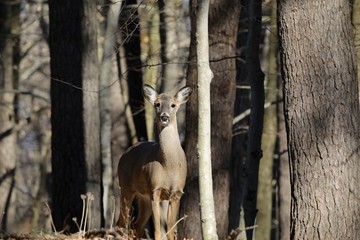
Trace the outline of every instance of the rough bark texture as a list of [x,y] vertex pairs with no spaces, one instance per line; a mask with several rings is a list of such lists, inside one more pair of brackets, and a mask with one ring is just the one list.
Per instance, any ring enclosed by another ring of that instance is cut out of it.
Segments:
[[352,17],[352,22],[354,27],[355,39],[355,44],[357,56],[357,60],[358,76],[358,83],[360,86],[360,72],[359,74],[360,68],[360,0],[353,0]]
[[360,138],[359,125],[360,114],[359,110],[356,60],[350,14],[349,2],[345,0],[331,0],[327,1],[279,1],[279,31],[281,51],[282,71],[284,80],[285,112],[289,144],[289,151],[292,191],[291,222],[291,239],[360,239],[360,210],[359,206],[360,192],[360,167],[359,163],[360,155],[358,143]]
[[280,240],[288,240],[290,237],[290,218],[291,196],[290,176],[289,159],[287,141],[287,137],[285,123],[284,114],[284,110],[283,91],[282,93],[283,86],[281,81],[279,81],[278,92],[279,96],[278,113],[278,152],[279,156],[278,167],[278,187],[279,185],[278,196],[279,228],[279,236]]
[[51,94],[52,114],[51,118],[52,130],[52,175],[53,179],[52,192],[52,213],[55,225],[59,231],[68,225],[68,231],[73,232],[79,230],[71,218],[76,217],[80,223],[82,208],[82,202],[80,195],[90,191],[94,196],[92,220],[92,227],[99,228],[102,224],[102,203],[100,146],[99,125],[98,86],[98,65],[95,12],[97,7],[95,2],[53,0],[49,2],[50,26],[50,33],[49,37],[51,60]]
[[[232,122],[233,108],[235,96],[235,59],[226,59],[226,57],[235,56],[236,48],[237,25],[240,12],[240,5],[238,1],[231,0],[223,1],[210,1],[209,26],[210,66],[214,75],[211,85],[211,127],[213,130],[211,134],[211,148],[213,176],[213,181],[215,208],[215,212],[219,239],[224,239],[227,234],[228,224],[229,182],[229,175],[230,155],[232,132]],[[180,237],[184,236],[196,239],[201,239],[200,225],[198,187],[197,181],[198,173],[198,168],[196,148],[197,142],[197,96],[196,91],[194,91],[187,105],[187,111],[186,132],[187,140],[185,148],[188,164],[188,182],[183,199],[183,203],[180,216],[187,213],[189,216],[184,222]],[[187,82],[188,85],[195,89],[197,85],[197,79],[196,64],[193,64],[196,60],[195,54],[196,50],[194,18],[196,20],[196,1],[192,1],[191,13],[193,34],[191,38],[190,59]]]

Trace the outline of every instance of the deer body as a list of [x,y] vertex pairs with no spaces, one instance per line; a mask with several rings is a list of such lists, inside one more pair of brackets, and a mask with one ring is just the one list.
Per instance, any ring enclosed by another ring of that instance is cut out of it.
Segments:
[[[185,103],[188,99],[190,92],[190,88],[186,87],[181,89],[173,98],[165,94],[159,94],[150,86],[144,84],[144,97],[154,106],[156,114],[156,119],[159,135],[159,142],[141,142],[136,144],[127,150],[121,158],[118,167],[119,184],[121,188],[121,210],[118,222],[120,228],[129,228],[129,213],[133,200],[136,199],[138,206],[138,215],[135,222],[135,231],[136,237],[142,237],[146,223],[152,214],[154,224],[155,236],[156,240],[161,239],[161,222],[167,222],[168,239],[174,239],[174,231],[169,231],[175,224],[181,198],[185,184],[187,171],[187,165],[184,151],[181,146],[178,134],[176,118],[176,113],[180,104]],[[162,211],[167,212],[166,219],[162,219]],[[166,202],[166,204],[159,204],[162,202]]]

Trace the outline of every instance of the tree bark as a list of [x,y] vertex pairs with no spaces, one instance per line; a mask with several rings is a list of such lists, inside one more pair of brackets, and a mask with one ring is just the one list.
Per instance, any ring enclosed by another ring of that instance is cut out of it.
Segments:
[[99,113],[98,91],[99,87],[98,79],[99,75],[98,68],[96,21],[96,2],[49,0],[50,30],[49,38],[51,59],[51,95],[52,113],[51,117],[52,131],[52,215],[57,230],[64,229],[71,232],[79,231],[73,220],[74,216],[80,222],[82,214],[82,204],[81,195],[90,192],[94,195],[94,199],[91,219],[92,227],[98,228],[103,225],[102,200],[102,186],[101,169],[99,124],[100,120]]
[[[258,176],[259,168],[259,162],[262,156],[261,139],[263,126],[264,104],[264,75],[260,67],[259,50],[261,38],[261,27],[262,7],[261,2],[250,0],[248,8],[249,16],[249,31],[247,41],[247,53],[246,58],[247,78],[251,88],[251,111],[248,138],[248,143],[247,156],[245,165],[244,196],[243,202],[245,227],[254,227],[256,217],[258,212],[257,205]],[[247,239],[252,239],[254,230],[255,229],[251,228],[246,231]]]
[[214,205],[211,160],[211,139],[210,135],[211,131],[211,119],[210,96],[210,85],[213,74],[209,65],[209,53],[208,28],[209,0],[199,0],[197,8],[198,12],[196,20],[197,62],[198,84],[198,147],[199,177],[200,208],[201,218],[202,239],[209,239],[217,240],[218,238],[216,230],[216,226]]
[[178,9],[178,5],[179,1],[175,0],[159,0],[158,2],[160,17],[160,30],[161,52],[162,69],[161,88],[161,92],[171,92],[175,94],[176,89],[178,89],[181,78],[180,71],[181,66],[179,63],[179,44],[177,34],[177,27]]
[[269,50],[267,58],[268,63],[267,70],[267,77],[265,91],[265,100],[266,104],[272,104],[267,108],[265,109],[264,116],[263,132],[261,141],[263,150],[263,157],[260,162],[259,169],[259,181],[258,188],[257,205],[259,209],[258,215],[256,220],[258,227],[255,232],[255,239],[270,240],[271,238],[272,223],[273,203],[273,166],[277,136],[277,109],[276,102],[278,95],[277,83],[278,78],[277,69],[277,41],[276,32],[277,34],[276,25],[276,1],[273,1],[272,4],[270,24],[269,29],[265,30],[267,32],[269,44]]
[[360,167],[359,162],[360,154],[358,145],[360,134],[358,121],[360,117],[358,95],[358,89],[355,48],[351,23],[349,1],[343,0],[331,0],[326,2],[312,1],[279,1],[279,22],[280,52],[284,82],[285,110],[285,116],[287,127],[292,190],[291,223],[291,239],[360,239],[360,227],[359,223],[360,215],[359,201],[360,197]]
[[278,152],[279,156],[278,169],[278,178],[279,192],[278,190],[279,208],[278,210],[279,214],[279,236],[280,240],[288,240],[290,237],[290,219],[291,197],[290,172],[289,161],[289,156],[287,140],[287,136],[285,122],[284,113],[283,86],[282,81],[279,81],[279,85],[278,87],[279,93],[278,116],[278,145],[279,149]]
[[360,87],[360,0],[353,0],[352,17],[352,23],[354,27],[355,39],[355,45],[357,56],[357,60],[358,78],[358,83]]
[[[229,219],[229,232],[238,229],[240,225],[240,218],[243,195],[243,179],[247,148],[247,141],[248,119],[247,117],[233,124],[233,133],[231,153],[230,182],[230,188]],[[250,99],[249,82],[247,82],[246,73],[246,66],[245,62],[246,56],[246,46],[248,31],[248,12],[245,8],[247,5],[248,0],[241,0],[241,13],[239,21],[236,46],[237,48],[236,52],[238,56],[236,60],[236,95],[234,107],[234,119],[245,112],[250,108]]]
[[[211,149],[213,176],[213,180],[214,202],[222,204],[215,204],[216,226],[219,239],[224,239],[228,233],[229,176],[230,154],[232,131],[232,121],[235,93],[235,58],[227,58],[235,55],[236,49],[237,24],[240,12],[240,5],[238,1],[232,0],[223,1],[217,0],[210,2],[209,19],[209,38],[210,66],[214,75],[210,86],[211,100],[211,130]],[[181,215],[188,214],[188,218],[184,222],[182,227],[178,228],[183,230],[180,234],[180,238],[187,237],[201,240],[199,206],[198,171],[197,153],[195,147],[197,144],[197,120],[198,116],[197,109],[197,94],[195,90],[187,104],[186,123],[186,134],[185,151],[187,156],[188,166],[188,175],[187,184],[181,208]],[[196,25],[195,25],[197,1],[192,1],[191,11],[192,25],[192,31],[187,82],[190,87],[196,90],[197,82],[196,59],[196,41],[195,37]]]
[[100,72],[99,88],[100,92],[99,97],[100,116],[101,138],[101,152],[103,167],[103,187],[104,191],[103,198],[104,214],[105,220],[107,216],[110,192],[111,185],[113,181],[112,176],[113,175],[112,170],[111,139],[112,122],[111,119],[110,91],[111,83],[110,81],[112,73],[112,62],[115,45],[116,32],[118,28],[118,21],[122,2],[111,2],[107,16],[103,54]]
[[20,17],[20,3],[14,3],[6,1],[0,1],[0,91],[0,224],[0,229],[4,231],[15,231],[17,225],[21,220],[18,216],[17,212],[18,202],[17,191],[15,187],[17,160],[17,131],[16,127],[17,115],[16,92],[18,88],[19,75],[18,74],[19,69]]

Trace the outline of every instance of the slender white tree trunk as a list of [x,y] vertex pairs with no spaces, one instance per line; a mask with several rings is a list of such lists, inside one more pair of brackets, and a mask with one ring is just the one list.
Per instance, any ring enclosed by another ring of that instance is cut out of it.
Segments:
[[115,2],[110,5],[107,17],[107,23],[104,44],[104,49],[100,72],[100,93],[99,97],[101,126],[101,149],[103,168],[103,174],[102,178],[103,184],[103,198],[104,216],[106,220],[109,197],[109,192],[110,186],[112,182],[112,173],[111,150],[111,124],[112,126],[110,108],[111,110],[110,101],[110,89],[109,89],[111,76],[112,62],[112,58],[114,50],[115,44],[115,38],[117,29],[120,10],[122,3],[120,0],[119,2]]
[[196,34],[197,40],[197,57],[198,79],[198,142],[199,178],[200,203],[202,230],[203,239],[218,239],[216,227],[213,192],[211,159],[211,119],[210,96],[210,85],[213,74],[212,73],[209,64],[208,24],[209,0],[198,0],[197,30]]

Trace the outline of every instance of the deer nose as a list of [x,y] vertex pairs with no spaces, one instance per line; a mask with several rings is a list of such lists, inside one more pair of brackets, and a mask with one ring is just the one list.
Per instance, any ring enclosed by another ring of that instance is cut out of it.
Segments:
[[162,123],[168,123],[168,122],[170,118],[170,117],[167,113],[163,113],[160,115],[160,119]]

